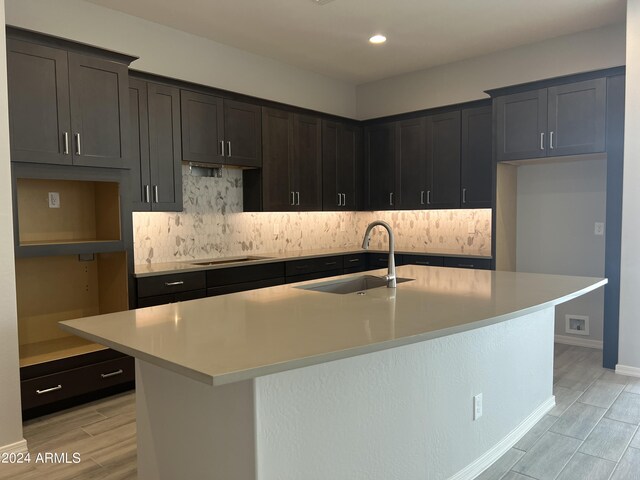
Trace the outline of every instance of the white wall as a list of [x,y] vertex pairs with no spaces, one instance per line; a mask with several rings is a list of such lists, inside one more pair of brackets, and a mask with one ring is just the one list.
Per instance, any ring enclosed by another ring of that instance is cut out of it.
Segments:
[[[8,107],[7,93],[6,56],[1,54],[0,59],[0,226],[0,297],[0,451],[22,440],[21,410],[20,402],[16,298],[13,241],[10,162],[9,151]],[[0,51],[6,51],[4,31],[0,35]],[[0,22],[4,19],[4,0],[0,0]]]
[[[606,210],[606,159],[591,159],[566,162],[518,166],[517,195],[517,240],[516,253],[517,271],[584,276],[604,277],[605,237],[594,235],[594,222],[605,222]],[[580,339],[603,340],[604,288],[594,292],[558,306],[556,310],[556,334],[570,336],[565,331],[565,314],[586,315],[590,320],[590,336],[574,335]]]
[[638,179],[640,179],[640,137],[638,133],[640,126],[640,92],[637,87],[640,80],[640,0],[628,0],[627,16],[626,77],[624,165],[622,226],[620,310],[619,355],[618,365],[636,368],[636,372],[640,377],[640,252],[640,198],[638,194]]
[[8,24],[55,35],[105,48],[139,56],[139,60],[132,64],[132,68],[166,76],[185,80],[330,113],[355,118],[355,86],[219,43],[79,0],[6,0],[6,20]]
[[625,61],[625,25],[614,25],[602,28],[547,40],[425,70],[357,86],[357,110],[359,119],[365,119],[486,98],[485,90],[575,73],[623,65]]

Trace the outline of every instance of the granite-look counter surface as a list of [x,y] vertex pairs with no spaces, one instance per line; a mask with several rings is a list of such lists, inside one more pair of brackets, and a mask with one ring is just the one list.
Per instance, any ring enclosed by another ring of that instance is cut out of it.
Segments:
[[[606,279],[511,272],[416,266],[397,267],[398,276],[413,279],[392,290],[384,287],[367,290],[365,296],[356,293],[341,295],[303,289],[309,285],[335,282],[362,275],[355,274],[244,292],[61,322],[64,330],[159,366],[211,385],[224,384],[459,333],[501,322],[553,306],[589,292],[607,283]],[[387,270],[377,270],[375,274],[384,274]]]
[[[195,259],[176,262],[162,263],[155,263],[135,265],[134,274],[138,278],[165,274],[207,270],[239,266],[260,264],[327,256],[363,253],[388,253],[388,251],[371,249],[365,250],[359,246],[324,249],[303,250],[281,253],[265,253],[247,254],[247,257],[255,257],[255,259],[244,261],[233,262],[234,259],[240,259],[246,257],[225,257],[206,259]],[[417,251],[408,249],[397,249],[396,254],[431,255],[435,256],[486,259],[491,259],[491,256],[469,255],[452,250]],[[208,265],[196,265],[196,263],[205,263],[209,261],[224,261],[220,263]]]

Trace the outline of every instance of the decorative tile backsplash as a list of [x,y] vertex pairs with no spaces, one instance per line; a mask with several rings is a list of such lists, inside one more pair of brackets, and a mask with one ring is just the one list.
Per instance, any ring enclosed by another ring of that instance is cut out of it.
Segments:
[[[391,225],[396,236],[396,248],[420,251],[438,251],[477,255],[490,255],[491,243],[491,209],[457,210],[354,212],[314,212],[242,213],[242,172],[237,169],[223,169],[222,178],[190,176],[188,167],[183,166],[184,211],[179,213],[138,212],[133,215],[135,264],[160,263],[184,260],[265,253],[283,253],[288,251],[359,246],[368,223],[375,220],[384,220]],[[386,232],[382,229],[374,229],[370,248],[387,248]]]

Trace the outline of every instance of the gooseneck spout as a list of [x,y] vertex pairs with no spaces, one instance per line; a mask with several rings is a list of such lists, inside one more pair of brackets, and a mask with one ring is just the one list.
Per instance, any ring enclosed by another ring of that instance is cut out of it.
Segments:
[[389,249],[388,270],[388,274],[386,275],[387,285],[388,288],[396,288],[396,278],[395,259],[394,255],[395,245],[394,234],[389,224],[383,221],[374,221],[367,226],[362,245],[362,249],[368,249],[371,237],[371,232],[374,227],[381,226],[387,230],[389,239]]

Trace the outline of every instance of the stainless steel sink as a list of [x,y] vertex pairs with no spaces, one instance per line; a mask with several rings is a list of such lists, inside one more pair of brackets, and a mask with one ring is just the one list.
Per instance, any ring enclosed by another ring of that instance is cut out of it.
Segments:
[[241,257],[230,257],[203,261],[193,262],[186,262],[192,265],[203,266],[209,266],[222,264],[242,262],[252,261],[259,260],[268,259],[272,257],[258,256],[243,256]]
[[[359,292],[363,292],[370,289],[383,287],[387,289],[387,278],[370,275],[364,275],[358,277],[336,281],[324,282],[301,286],[296,288],[336,294],[346,294]],[[397,283],[412,281],[414,279],[404,278],[397,278]]]

